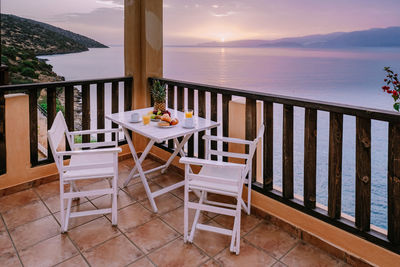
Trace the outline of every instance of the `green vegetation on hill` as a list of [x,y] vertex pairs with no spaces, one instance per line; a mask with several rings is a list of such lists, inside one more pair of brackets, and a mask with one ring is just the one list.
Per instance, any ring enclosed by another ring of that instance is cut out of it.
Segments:
[[47,82],[63,80],[64,79],[52,71],[52,66],[43,61],[35,56],[42,55],[73,53],[86,51],[90,48],[103,48],[107,46],[87,37],[77,34],[40,22],[15,16],[14,15],[0,14],[1,18],[1,64],[5,64],[9,67],[11,80],[11,84],[38,82]]

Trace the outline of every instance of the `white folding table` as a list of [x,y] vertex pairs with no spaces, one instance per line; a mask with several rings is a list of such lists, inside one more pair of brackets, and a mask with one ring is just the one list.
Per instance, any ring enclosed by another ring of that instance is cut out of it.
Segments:
[[[155,213],[158,211],[154,198],[180,187],[184,185],[184,181],[179,182],[154,192],[151,192],[145,175],[152,172],[160,170],[164,173],[178,153],[182,156],[185,156],[183,148],[185,144],[194,133],[210,129],[219,126],[219,123],[206,119],[194,116],[194,128],[188,129],[183,127],[184,123],[184,113],[176,110],[170,110],[172,118],[178,118],[179,124],[174,127],[168,128],[160,128],[157,126],[157,122],[151,122],[147,125],[143,125],[143,122],[131,123],[131,114],[135,112],[139,113],[141,117],[149,112],[153,110],[153,108],[145,108],[132,111],[111,114],[106,116],[106,118],[122,127],[125,136],[133,157],[135,164],[124,184],[125,187],[133,178],[140,177],[151,205]],[[148,154],[154,143],[160,143],[172,139],[177,147],[164,165],[145,171],[144,172],[141,165]],[[139,158],[137,154],[131,138],[129,134],[129,130],[139,134],[150,139],[150,140],[145,149]],[[178,137],[184,137],[179,143]]]

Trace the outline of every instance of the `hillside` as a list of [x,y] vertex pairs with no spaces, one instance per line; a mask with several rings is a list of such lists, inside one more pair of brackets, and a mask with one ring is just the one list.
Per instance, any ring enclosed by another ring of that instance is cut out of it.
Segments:
[[400,27],[390,27],[388,28],[378,28],[361,31],[347,32],[338,32],[327,34],[312,35],[300,37],[283,38],[274,40],[242,40],[226,42],[211,42],[198,44],[202,47],[291,47],[314,48],[335,48],[358,47],[400,47]]
[[90,48],[105,48],[106,46],[94,40],[78,34],[55,27],[51,25],[36,21],[19,17],[13,15],[1,14],[1,63],[9,66],[10,71],[11,81],[14,84],[18,83],[43,82],[62,80],[62,78],[52,71],[52,66],[48,64],[43,60],[39,60],[36,56],[41,55],[58,54],[73,53],[86,51]]

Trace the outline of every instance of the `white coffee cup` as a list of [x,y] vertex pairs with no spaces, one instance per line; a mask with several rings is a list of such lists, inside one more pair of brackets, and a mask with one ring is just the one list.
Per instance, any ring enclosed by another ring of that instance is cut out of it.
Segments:
[[131,114],[131,121],[136,122],[138,122],[140,119],[140,114],[136,112],[135,112]]
[[191,128],[195,125],[194,124],[193,118],[186,118],[184,122],[185,127],[190,128]]

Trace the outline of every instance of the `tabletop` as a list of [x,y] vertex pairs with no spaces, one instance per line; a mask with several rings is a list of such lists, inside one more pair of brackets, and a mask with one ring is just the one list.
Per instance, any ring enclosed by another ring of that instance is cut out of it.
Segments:
[[183,112],[175,110],[169,110],[171,114],[171,118],[178,118],[179,122],[176,126],[169,128],[161,128],[157,126],[157,122],[151,122],[147,125],[143,125],[143,121],[134,123],[130,122],[132,113],[136,112],[140,114],[140,118],[145,114],[146,114],[154,109],[150,107],[150,108],[139,109],[131,111],[122,112],[116,113],[110,115],[106,115],[106,118],[119,125],[134,132],[138,133],[146,137],[154,140],[158,143],[171,139],[184,136],[188,134],[206,130],[216,127],[220,126],[220,123],[199,117],[193,115],[194,121],[194,128],[190,128],[190,129],[182,127],[184,124],[184,119],[185,117]]

